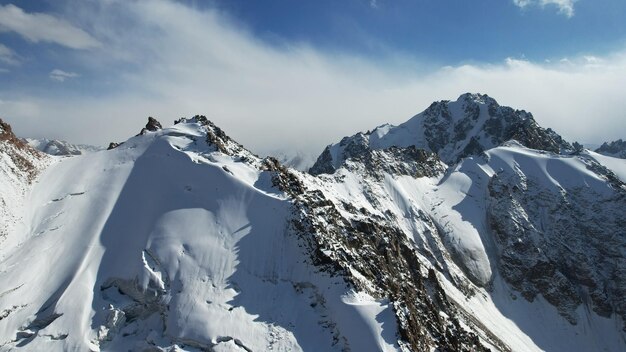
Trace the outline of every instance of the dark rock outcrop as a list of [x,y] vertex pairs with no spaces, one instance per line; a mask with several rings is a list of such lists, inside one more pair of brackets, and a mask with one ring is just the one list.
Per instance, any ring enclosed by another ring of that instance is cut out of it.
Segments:
[[149,132],[154,132],[163,128],[159,121],[152,117],[148,117],[148,121],[146,125],[141,131],[138,135],[143,135]]
[[602,144],[599,148],[595,150],[595,152],[608,156],[626,159],[626,141],[619,139],[610,143],[606,142]]
[[[273,184],[294,198],[294,215],[292,219],[292,229],[308,247],[313,263],[332,275],[342,276],[351,286],[381,298],[389,298],[394,309],[399,331],[399,344],[404,349],[412,351],[438,350],[445,351],[488,351],[475,333],[467,330],[459,320],[460,312],[448,299],[433,269],[424,272],[417,257],[415,244],[408,240],[404,232],[385,219],[361,209],[357,210],[349,204],[344,204],[342,211],[320,191],[308,189],[293,172],[283,167],[274,159],[266,159],[266,169],[273,172]],[[396,153],[410,159],[427,161],[430,155],[423,151],[412,148],[401,149],[395,148],[389,152]],[[375,153],[363,155],[359,162],[372,163],[378,157]],[[345,212],[354,214],[355,218],[343,216]],[[363,277],[374,285],[364,285]],[[354,275],[355,270],[359,273],[359,277]],[[410,168],[409,174],[416,172]],[[379,168],[380,163],[373,163]]]
[[40,152],[31,147],[21,139],[15,136],[10,125],[1,119],[0,120],[0,153],[5,153],[11,160],[16,170],[13,170],[14,173],[22,173],[27,175],[28,180],[33,180],[39,170],[33,161],[44,157]]
[[534,178],[519,171],[494,175],[489,182],[489,189],[487,216],[500,252],[499,258],[500,272],[504,278],[528,300],[532,302],[539,293],[573,324],[579,320],[576,309],[584,302],[599,315],[609,317],[615,312],[626,320],[626,267],[623,262],[626,251],[626,218],[623,213],[626,208],[626,185],[592,159],[588,157],[589,168],[607,180],[607,190],[601,190],[585,187],[563,189],[559,192],[548,189]]

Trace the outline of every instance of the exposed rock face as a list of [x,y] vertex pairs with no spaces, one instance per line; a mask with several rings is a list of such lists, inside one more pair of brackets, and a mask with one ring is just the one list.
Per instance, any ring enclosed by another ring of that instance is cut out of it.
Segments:
[[[441,162],[436,154],[419,149],[414,146],[402,147],[393,146],[383,149],[373,149],[368,146],[367,138],[362,134],[358,134],[352,138],[344,138],[344,156],[346,157],[343,166],[352,171],[373,176],[379,180],[382,179],[385,173],[397,175],[404,175],[416,177],[432,177],[442,173],[445,169],[445,165]],[[330,149],[326,148],[316,164],[309,170],[313,174],[319,174],[332,173],[331,160]]]
[[334,165],[333,158],[331,154],[331,150],[330,146],[327,146],[322,153],[318,158],[313,166],[309,169],[309,173],[313,175],[328,174],[332,174],[336,169]]
[[152,117],[148,117],[148,123],[147,123],[145,128],[148,130],[153,132],[158,130],[162,129],[162,125],[156,119]]
[[43,154],[32,148],[22,140],[16,137],[13,132],[10,125],[0,119],[0,220],[0,244],[4,241],[10,229],[19,220],[18,210],[21,206],[21,199],[25,194],[30,185],[44,166],[46,158]]
[[550,189],[533,175],[525,175],[522,170],[510,170],[494,175],[489,182],[489,203],[487,215],[499,249],[500,274],[527,299],[532,301],[539,293],[574,325],[580,320],[575,310],[584,302],[599,315],[609,317],[615,312],[626,319],[626,266],[623,261],[626,251],[626,218],[623,213],[626,208],[626,186],[607,170],[591,159],[586,159],[589,168],[595,170],[597,175],[606,180],[606,187],[595,188],[578,185],[574,187]]
[[10,125],[0,119],[0,151],[10,159],[12,164],[11,169],[11,173],[23,175],[29,180],[33,179],[37,171],[35,164],[33,163],[33,159],[40,156],[38,152],[31,148],[23,141],[15,136]]
[[599,148],[595,150],[595,152],[608,156],[619,158],[626,159],[626,142],[621,139],[608,143],[604,142]]
[[[357,209],[348,203],[342,203],[339,210],[337,205],[318,190],[309,188],[300,180],[298,175],[282,167],[275,160],[269,159],[266,163],[268,169],[274,171],[273,182],[294,199],[294,215],[292,221],[293,230],[308,246],[312,262],[332,274],[341,276],[360,291],[364,291],[376,297],[389,299],[394,309],[400,333],[399,345],[405,351],[420,351],[436,349],[444,351],[489,351],[481,343],[475,333],[465,327],[468,322],[460,323],[458,310],[447,298],[434,270],[422,267],[416,254],[417,248],[391,218],[386,218],[370,213],[365,209]],[[394,170],[417,177],[440,172],[440,163],[436,157],[410,147],[405,149],[392,148],[386,153],[377,151],[360,156],[353,165],[360,164],[377,179],[385,172]],[[383,155],[389,157],[393,155],[401,156],[399,163],[406,166],[395,169],[390,165],[377,163]]]
[[436,153],[446,164],[454,164],[464,157],[479,155],[485,150],[492,148],[512,139],[516,140],[526,147],[558,153],[573,150],[572,146],[550,129],[544,129],[538,125],[531,114],[523,110],[516,110],[509,107],[499,105],[494,99],[484,95],[468,93],[460,96],[455,102],[445,101],[435,102],[423,112],[415,116],[405,123],[398,126],[383,125],[368,133],[361,133],[343,139],[340,143],[328,146],[311,169],[312,174],[332,173],[346,160],[361,152],[362,148],[383,149],[391,146],[402,147],[413,146]]
[[158,130],[162,129],[162,127],[161,123],[154,118],[152,117],[148,117],[148,121],[146,125],[141,131],[138,135],[143,135],[147,133],[148,132],[154,132]]

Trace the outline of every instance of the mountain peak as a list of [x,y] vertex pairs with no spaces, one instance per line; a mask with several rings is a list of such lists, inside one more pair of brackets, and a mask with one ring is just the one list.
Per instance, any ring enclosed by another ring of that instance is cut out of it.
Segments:
[[[160,122],[152,117],[148,117],[148,121],[146,125],[136,137],[141,137],[150,133],[157,132],[171,136],[177,136],[189,134],[188,137],[195,140],[199,137],[198,133],[205,137],[206,142],[209,146],[222,153],[248,160],[260,160],[257,156],[235,141],[231,138],[220,128],[211,121],[204,115],[196,115],[189,118],[183,117],[174,121],[174,126],[167,128],[163,128]],[[127,142],[116,143],[118,142],[110,142],[108,150],[114,149],[122,145]],[[187,125],[195,125],[195,127],[181,127],[176,125]]]
[[626,141],[620,139],[610,142],[605,142],[598,148],[594,151],[603,155],[626,159]]
[[391,147],[405,147],[412,146],[438,154],[442,161],[448,164],[453,164],[466,157],[478,155],[487,150],[513,139],[530,148],[559,153],[572,150],[572,146],[552,130],[540,127],[529,112],[499,105],[496,100],[487,95],[475,93],[464,93],[455,101],[444,100],[432,103],[426,110],[418,114],[399,126],[383,125],[366,134],[360,133],[350,137],[343,138],[339,143],[328,146],[311,170],[314,174],[331,173],[342,165],[344,161],[355,156],[354,151],[366,149],[385,149]]
[[191,118],[182,118],[175,121],[175,125],[182,123],[196,123],[203,127],[206,133],[206,142],[210,145],[214,146],[218,151],[231,156],[241,156],[245,158],[251,157],[257,159],[259,158],[242,145],[232,139],[219,127],[211,121],[204,115],[196,115]]
[[140,135],[146,134],[146,133],[150,132],[154,132],[163,128],[160,122],[153,117],[149,116],[148,121],[144,128],[143,128],[139,134]]
[[495,99],[491,97],[486,94],[476,93],[468,93],[470,92],[460,95],[456,102],[468,102],[470,101],[475,102],[481,104],[494,104],[498,105],[498,104]]

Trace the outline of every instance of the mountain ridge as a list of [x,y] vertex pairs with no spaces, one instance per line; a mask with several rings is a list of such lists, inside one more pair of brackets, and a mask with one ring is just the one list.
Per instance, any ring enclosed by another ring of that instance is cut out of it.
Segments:
[[[9,290],[0,293],[0,348],[117,350],[126,349],[235,351],[265,350],[418,351],[434,349],[456,351],[620,350],[625,347],[624,318],[626,283],[620,280],[625,247],[620,212],[626,202],[625,163],[587,151],[570,152],[569,144],[552,131],[543,129],[525,112],[495,105],[495,100],[483,95],[463,95],[458,106],[463,113],[444,117],[449,102],[439,102],[428,116],[453,122],[440,129],[444,136],[466,121],[480,122],[465,130],[467,139],[435,148],[440,154],[416,147],[414,138],[401,145],[386,145],[385,136],[394,134],[390,125],[348,138],[340,164],[328,148],[327,172],[308,174],[284,166],[273,157],[259,158],[202,115],[181,119],[165,129],[153,118],[140,134],[107,151],[50,160],[35,173],[36,183],[24,186],[22,225],[9,230],[7,245],[0,247],[0,283]],[[495,147],[484,146],[448,165],[442,159],[455,161],[490,118],[496,116],[516,122],[488,135],[500,143]],[[499,141],[512,134],[522,140]],[[434,145],[450,136],[431,139]],[[565,244],[575,238],[576,247]]]
[[610,142],[604,142],[600,147],[595,150],[596,153],[602,154],[608,156],[624,159],[626,159],[626,141],[620,139]]
[[523,110],[516,110],[509,107],[499,105],[496,100],[486,95],[465,93],[455,101],[443,100],[432,104],[425,110],[398,126],[382,125],[367,133],[358,133],[351,137],[345,137],[338,143],[327,147],[310,170],[313,174],[332,173],[343,161],[364,148],[380,149],[392,146],[401,147],[413,146],[437,153],[443,161],[449,164],[458,162],[461,158],[479,154],[483,151],[497,146],[512,139],[517,140],[524,145],[533,148],[557,153],[573,151],[573,147],[551,129],[544,129],[538,125],[531,114]]

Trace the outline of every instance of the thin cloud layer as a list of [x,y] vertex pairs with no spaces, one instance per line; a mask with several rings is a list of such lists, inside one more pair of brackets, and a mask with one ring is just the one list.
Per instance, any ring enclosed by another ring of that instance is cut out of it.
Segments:
[[[318,154],[325,145],[337,141],[342,137],[386,123],[400,123],[426,108],[433,100],[455,99],[464,92],[478,92],[490,94],[502,104],[531,111],[541,125],[553,128],[570,140],[593,142],[621,138],[626,125],[623,113],[626,109],[623,93],[626,89],[626,55],[591,56],[537,63],[511,58],[495,64],[464,65],[435,69],[401,56],[375,61],[345,54],[329,53],[301,44],[270,45],[255,38],[221,13],[212,10],[200,11],[169,1],[121,2],[99,10],[98,38],[103,38],[103,51],[116,52],[116,57],[85,55],[83,65],[94,65],[93,70],[114,67],[113,91],[94,97],[76,94],[63,100],[46,96],[14,96],[7,99],[1,95],[0,114],[10,122],[19,134],[69,139],[74,142],[101,144],[123,140],[136,133],[148,116],[157,116],[165,125],[182,116],[205,114],[241,143],[259,153],[280,149],[297,149]],[[119,68],[120,60],[133,69]],[[116,18],[116,27],[108,22]],[[116,31],[125,32],[125,36],[118,36]],[[80,11],[88,16],[88,8]]]
[[79,76],[80,75],[74,72],[68,72],[58,69],[53,69],[49,74],[50,79],[61,82],[63,82],[67,79],[74,78]]
[[11,31],[34,43],[41,42],[46,42],[55,43],[73,49],[87,49],[97,47],[101,44],[88,33],[66,21],[47,14],[39,13],[26,13],[20,8],[12,4],[4,5],[0,5],[0,31]]
[[19,63],[19,59],[18,61],[17,56],[13,50],[0,43],[0,62],[10,65],[18,65]]
[[564,15],[570,19],[574,14],[574,3],[578,0],[513,0],[514,4],[519,7],[522,8],[533,5],[538,5],[542,7],[549,6],[553,5],[557,7],[560,13]]

